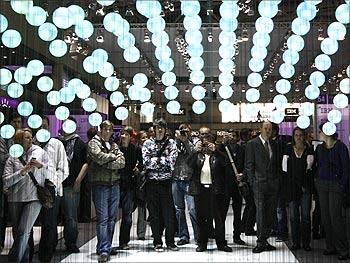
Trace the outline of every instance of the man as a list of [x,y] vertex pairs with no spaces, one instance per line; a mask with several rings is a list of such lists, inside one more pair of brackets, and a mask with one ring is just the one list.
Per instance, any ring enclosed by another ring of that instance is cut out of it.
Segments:
[[277,205],[277,195],[279,188],[279,177],[277,171],[277,164],[276,147],[274,142],[270,140],[272,133],[272,126],[271,122],[263,122],[261,129],[261,134],[247,143],[245,157],[245,167],[251,185],[253,189],[255,202],[257,209],[257,246],[253,249],[253,253],[260,253],[264,251],[271,251],[276,249],[274,246],[270,245],[267,241],[274,222],[275,213]]
[[[224,218],[226,218],[230,203],[232,198],[232,207],[234,215],[233,228],[233,237],[234,243],[241,245],[245,245],[245,242],[240,238],[242,226],[241,218],[242,204],[242,196],[241,196],[238,188],[238,184],[236,179],[236,175],[231,163],[227,163],[227,173],[225,179],[226,180],[225,187],[225,201]],[[236,143],[239,141],[239,132],[234,130],[230,129],[223,135],[223,144],[221,144],[219,148],[226,156],[228,161],[231,161],[227,151],[228,150],[233,161],[236,167],[238,174],[242,174],[244,169],[244,152],[243,147]]]
[[189,243],[190,236],[189,235],[185,212],[185,202],[187,205],[193,229],[195,242],[198,242],[198,226],[195,209],[194,198],[188,194],[189,181],[193,173],[193,169],[188,162],[195,152],[195,144],[198,140],[191,138],[191,126],[187,124],[181,124],[175,134],[176,138],[176,143],[178,151],[178,155],[173,172],[174,180],[172,186],[172,191],[175,207],[178,226],[178,232],[180,240],[177,243],[178,246],[184,245]]
[[166,244],[168,249],[176,252],[179,248],[174,244],[175,224],[174,206],[171,189],[172,179],[172,173],[178,153],[175,141],[171,139],[166,138],[166,123],[164,119],[156,119],[153,124],[155,132],[155,137],[147,140],[143,145],[142,152],[144,168],[146,171],[146,198],[150,215],[150,222],[154,240],[153,242],[155,251],[160,252],[164,251],[162,244],[162,222],[164,223]]
[[[69,176],[69,170],[68,161],[64,146],[62,142],[55,138],[51,138],[45,143],[38,143],[41,148],[45,151],[48,157],[48,166],[46,174],[46,180],[45,185],[49,188],[54,200],[53,207],[49,209],[43,207],[41,212],[42,214],[42,218],[41,237],[39,245],[39,260],[42,262],[50,262],[53,256],[58,239],[57,232],[57,220],[60,204],[60,200],[63,195],[63,189],[62,182]],[[42,116],[42,129],[49,130],[49,120],[47,116]]]

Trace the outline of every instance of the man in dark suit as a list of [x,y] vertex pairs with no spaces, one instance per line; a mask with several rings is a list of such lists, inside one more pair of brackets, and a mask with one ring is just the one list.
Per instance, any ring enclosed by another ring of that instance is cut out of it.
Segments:
[[269,234],[274,222],[277,204],[277,195],[279,188],[279,181],[280,179],[277,172],[277,165],[276,144],[270,139],[272,132],[272,126],[271,122],[263,122],[261,129],[261,134],[247,143],[245,159],[245,166],[247,174],[253,189],[257,214],[256,218],[257,222],[257,246],[253,249],[253,253],[260,253],[264,251],[271,251],[277,249],[268,243]]

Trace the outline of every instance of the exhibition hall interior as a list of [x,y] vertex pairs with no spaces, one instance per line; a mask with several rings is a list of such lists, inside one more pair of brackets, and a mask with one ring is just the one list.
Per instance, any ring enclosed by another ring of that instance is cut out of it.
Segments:
[[62,0],[0,0],[0,262],[311,262],[349,262],[350,216],[350,106],[350,0]]

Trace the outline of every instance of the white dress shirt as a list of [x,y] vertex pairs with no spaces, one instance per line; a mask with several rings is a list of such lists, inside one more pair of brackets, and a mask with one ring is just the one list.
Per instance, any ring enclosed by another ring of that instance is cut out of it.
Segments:
[[[269,141],[267,141],[269,150],[269,156],[271,160],[272,157],[272,149]],[[266,142],[260,134],[259,136],[260,140],[261,140],[264,147],[265,147],[265,142]]]
[[205,159],[201,172],[200,178],[201,184],[205,184],[207,185],[212,184],[212,181],[210,168],[210,164],[209,159],[210,161],[210,155],[205,154]]

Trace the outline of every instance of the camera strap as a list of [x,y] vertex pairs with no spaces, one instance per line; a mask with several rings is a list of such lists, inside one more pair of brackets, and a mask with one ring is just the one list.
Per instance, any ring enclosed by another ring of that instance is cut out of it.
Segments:
[[238,172],[238,171],[235,164],[230,151],[229,150],[227,146],[225,146],[225,149],[229,158],[231,164],[234,172],[237,176]]
[[[35,186],[39,185],[33,173],[32,172],[28,172],[29,175],[31,179]],[[25,166],[28,164],[24,161],[24,160],[22,156],[18,158],[24,167]]]

